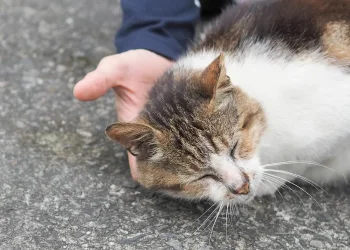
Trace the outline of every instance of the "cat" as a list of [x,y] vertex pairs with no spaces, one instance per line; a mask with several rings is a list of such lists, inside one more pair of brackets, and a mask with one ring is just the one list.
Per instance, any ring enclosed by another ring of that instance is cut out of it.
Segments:
[[323,184],[337,182],[350,174],[350,0],[273,0],[250,4],[244,4],[226,9],[221,16],[211,23],[203,36],[159,79],[149,95],[149,100],[137,119],[128,123],[118,122],[106,127],[106,135],[118,142],[138,159],[138,180],[144,187],[159,191],[176,198],[195,200],[207,199],[214,202],[233,203],[248,203],[255,197],[271,194],[286,183],[292,183],[298,179],[311,183]]

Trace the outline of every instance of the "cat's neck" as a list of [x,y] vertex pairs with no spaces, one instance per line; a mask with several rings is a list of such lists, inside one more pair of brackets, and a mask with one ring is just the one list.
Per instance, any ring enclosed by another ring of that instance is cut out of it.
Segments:
[[[268,127],[262,144],[266,158],[273,158],[266,161],[278,161],[287,158],[299,158],[319,161],[319,157],[326,157],[331,153],[330,146],[336,137],[342,137],[343,129],[350,126],[350,118],[346,115],[350,113],[350,76],[341,67],[333,65],[328,61],[317,51],[311,51],[302,55],[294,55],[283,47],[272,49],[269,42],[247,46],[242,53],[226,53],[225,62],[228,75],[234,85],[238,86],[251,97],[259,101],[266,114]],[[203,69],[220,54],[220,51],[213,50],[190,53],[179,60],[178,65],[183,65],[179,68]],[[303,148],[310,148],[311,144],[328,143],[324,148],[319,147],[317,152],[308,152],[303,156]],[[339,120],[327,119],[334,116],[334,112],[339,112]]]

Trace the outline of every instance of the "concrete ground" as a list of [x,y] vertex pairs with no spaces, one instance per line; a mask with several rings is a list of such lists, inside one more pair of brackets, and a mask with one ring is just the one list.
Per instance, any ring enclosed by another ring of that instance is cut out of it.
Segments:
[[218,218],[209,243],[209,229],[195,232],[206,217],[197,218],[211,205],[205,203],[193,204],[171,200],[151,193],[136,186],[131,180],[124,151],[117,145],[109,141],[104,134],[104,127],[115,120],[114,102],[112,93],[95,102],[83,103],[74,100],[71,92],[75,82],[96,66],[102,56],[114,53],[113,36],[120,23],[121,13],[117,0],[65,0],[55,1],[33,0],[0,0],[0,246],[0,250],[79,249],[234,249],[350,249],[350,185],[334,188],[326,188],[328,195],[311,187],[305,188],[319,202],[320,206],[304,192],[296,191],[300,199],[290,191],[282,192],[285,202],[279,196],[258,200],[249,206],[241,207],[239,215],[226,232],[225,213]]

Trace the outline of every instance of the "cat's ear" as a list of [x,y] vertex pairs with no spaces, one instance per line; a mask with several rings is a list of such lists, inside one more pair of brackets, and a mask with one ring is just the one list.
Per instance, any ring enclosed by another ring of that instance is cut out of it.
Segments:
[[231,86],[229,78],[226,73],[225,62],[225,58],[222,52],[215,60],[210,63],[210,65],[205,68],[201,75],[201,86],[205,93],[209,95],[213,102],[220,102],[226,96],[228,88]]
[[140,123],[127,123],[117,122],[107,127],[105,131],[106,135],[113,140],[118,142],[132,154],[132,155],[137,156],[141,155],[146,156],[150,156],[154,148],[158,143],[161,136],[161,132],[157,130],[146,124]]

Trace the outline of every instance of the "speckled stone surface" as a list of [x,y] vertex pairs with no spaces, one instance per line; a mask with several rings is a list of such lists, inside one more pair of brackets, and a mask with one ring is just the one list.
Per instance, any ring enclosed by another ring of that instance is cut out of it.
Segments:
[[218,218],[209,243],[209,229],[195,232],[206,217],[197,218],[211,205],[205,203],[193,204],[171,200],[155,195],[136,186],[131,180],[124,151],[105,137],[104,127],[115,120],[114,102],[112,92],[96,102],[82,103],[73,99],[72,90],[75,82],[96,66],[100,58],[114,52],[113,37],[120,22],[121,14],[117,0],[65,0],[55,1],[33,0],[0,0],[0,246],[0,250],[81,249],[196,249],[200,250],[211,249],[350,249],[350,185],[326,189],[329,195],[309,187],[305,188],[320,203],[321,209],[314,200],[301,191],[296,191],[301,200],[293,192],[282,191],[285,201],[278,197],[269,197],[240,208],[240,215],[226,231],[225,212]]

